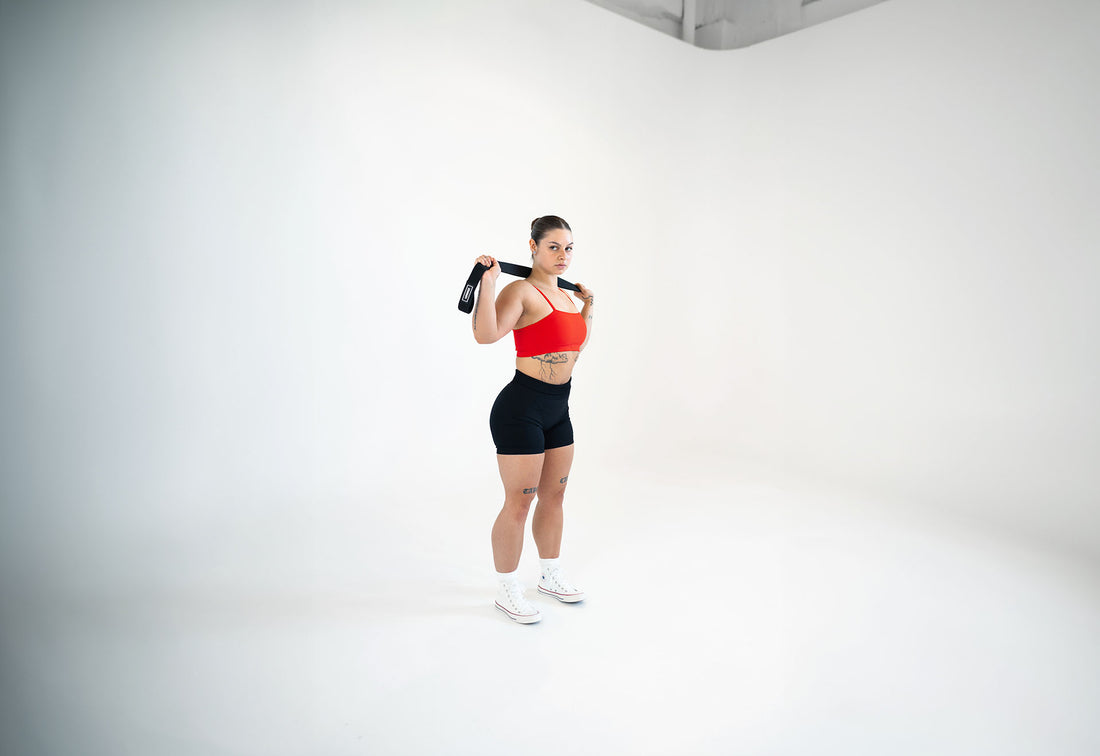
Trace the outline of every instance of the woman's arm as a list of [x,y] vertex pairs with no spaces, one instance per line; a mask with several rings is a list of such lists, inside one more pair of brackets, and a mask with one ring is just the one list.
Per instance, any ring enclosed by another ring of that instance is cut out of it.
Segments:
[[594,314],[594,293],[582,284],[576,283],[579,290],[578,296],[584,303],[581,314],[585,321],[586,329],[586,335],[584,343],[580,346],[582,352],[591,337]]
[[479,290],[478,299],[473,312],[472,325],[475,340],[481,344],[493,344],[512,331],[523,312],[523,305],[519,290],[515,285],[508,285],[497,298],[495,290],[496,281],[502,271],[496,260],[488,256],[480,256],[477,261],[491,268],[483,274]]

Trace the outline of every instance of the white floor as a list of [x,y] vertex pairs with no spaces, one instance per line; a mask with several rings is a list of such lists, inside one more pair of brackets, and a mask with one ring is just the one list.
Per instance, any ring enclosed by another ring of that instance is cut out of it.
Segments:
[[[210,567],[172,585],[164,568],[144,584],[60,595],[7,595],[3,601],[4,754],[156,754],[859,754],[1071,755],[1100,754],[1100,572],[1095,564],[1076,562],[885,508],[734,482],[621,484],[611,476],[571,491],[565,562],[590,597],[583,605],[560,605],[534,593],[535,557],[530,541],[522,569],[545,618],[539,625],[518,626],[494,609],[487,537],[498,497],[490,483],[462,501],[393,501],[388,509],[353,501],[233,533],[210,539]],[[194,544],[162,556],[202,560]],[[295,564],[309,573],[296,582],[290,575]],[[294,553],[280,568],[277,553]]]

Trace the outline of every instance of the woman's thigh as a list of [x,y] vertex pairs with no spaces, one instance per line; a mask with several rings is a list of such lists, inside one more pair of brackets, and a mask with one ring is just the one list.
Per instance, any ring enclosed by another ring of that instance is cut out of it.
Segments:
[[506,497],[529,497],[528,501],[536,494],[544,464],[544,454],[503,455],[498,453],[497,457],[500,474],[505,490]]
[[568,481],[574,454],[574,444],[546,450],[538,485],[540,497],[550,498],[553,494],[563,494]]

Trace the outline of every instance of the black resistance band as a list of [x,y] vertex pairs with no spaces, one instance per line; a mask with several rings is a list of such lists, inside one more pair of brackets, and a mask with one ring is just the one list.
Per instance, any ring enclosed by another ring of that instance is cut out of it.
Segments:
[[[482,276],[490,268],[480,263],[476,263],[464,287],[458,306],[459,310],[468,314],[472,312],[474,305],[474,294]],[[529,267],[498,261],[502,272],[511,275],[524,278],[530,275],[533,270]],[[558,287],[578,292],[580,291],[576,285],[559,277],[557,283]]]

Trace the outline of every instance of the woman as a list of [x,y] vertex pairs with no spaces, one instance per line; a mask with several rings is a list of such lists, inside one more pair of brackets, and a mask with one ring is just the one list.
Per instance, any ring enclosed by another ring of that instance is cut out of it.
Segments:
[[479,298],[473,313],[473,332],[478,344],[492,344],[513,331],[517,350],[515,378],[498,395],[489,417],[506,499],[492,530],[493,557],[500,584],[495,606],[519,623],[539,622],[541,613],[527,601],[517,575],[528,512],[537,495],[532,529],[542,565],[538,591],[567,603],[584,600],[584,594],[565,579],[558,563],[563,527],[563,500],[574,452],[572,426],[567,412],[572,370],[591,333],[595,297],[591,290],[577,283],[584,306],[579,314],[569,296],[557,287],[557,277],[564,274],[572,261],[573,245],[570,226],[558,216],[544,216],[533,221],[531,228],[532,273],[525,279],[508,284],[496,297],[495,286],[502,269],[494,258],[483,254],[477,261],[491,268],[482,275]]

